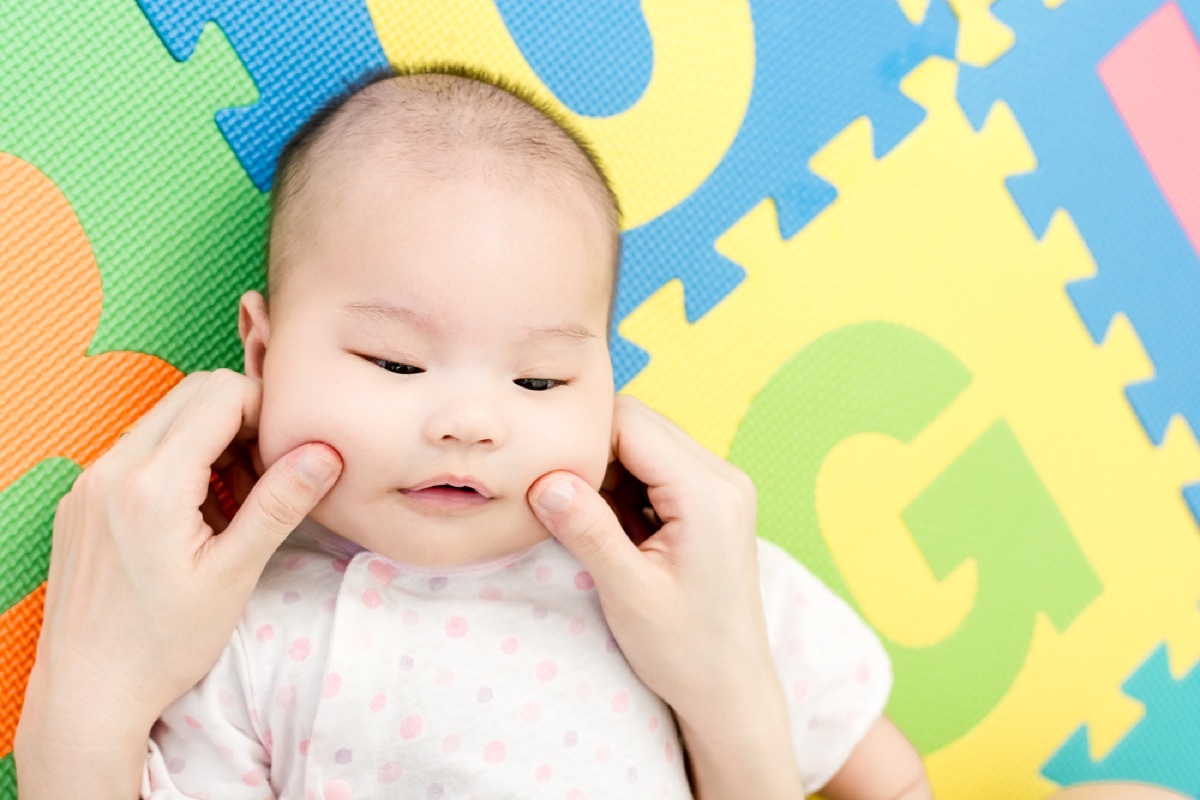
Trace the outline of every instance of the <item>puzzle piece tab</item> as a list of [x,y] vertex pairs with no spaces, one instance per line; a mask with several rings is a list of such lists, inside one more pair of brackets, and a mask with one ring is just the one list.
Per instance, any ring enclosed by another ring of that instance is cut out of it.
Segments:
[[301,123],[325,102],[367,72],[385,68],[389,65],[377,38],[365,2],[327,0],[137,0],[173,57],[180,62],[191,58],[205,22],[216,22],[234,47],[258,87],[259,101],[251,106],[221,109],[215,120],[256,187],[263,192],[270,188],[275,161],[284,144]]
[[14,77],[0,82],[0,149],[34,166],[62,191],[94,253],[103,284],[103,310],[88,355],[122,349],[157,356],[184,372],[240,364],[241,347],[236,330],[236,302],[241,291],[260,285],[266,210],[265,196],[254,189],[211,119],[217,108],[254,99],[254,87],[222,33],[209,26],[188,64],[174,63],[136,5],[50,1],[6,7],[0,31],[0,72]]
[[[829,0],[792,4],[765,1],[752,3],[757,63],[752,96],[739,134],[714,172],[692,195],[662,216],[626,233],[622,277],[614,316],[618,322],[670,280],[677,277],[684,284],[687,319],[693,323],[723,299],[742,281],[744,270],[715,251],[714,242],[765,197],[775,199],[781,233],[787,239],[836,198],[836,190],[807,170],[808,160],[823,144],[863,114],[873,121],[877,153],[887,152],[924,119],[923,110],[899,92],[899,81],[929,55],[953,56],[956,28],[953,16],[942,0],[932,5],[920,27],[911,26],[897,5],[885,3],[866,8]],[[649,362],[646,353],[620,337],[613,338],[613,357],[618,387],[624,384]]]
[[[1069,2],[1051,12],[1038,0],[1003,0],[994,6],[995,14],[1016,30],[1016,45],[984,71],[964,67],[958,95],[963,108],[976,123],[998,98],[1012,107],[1039,159],[1036,171],[1009,180],[1010,192],[1039,236],[1056,208],[1068,209],[1097,262],[1097,276],[1068,285],[1067,290],[1094,340],[1102,341],[1114,315],[1121,311],[1130,319],[1155,367],[1153,379],[1127,387],[1126,395],[1151,440],[1158,445],[1173,414],[1183,415],[1194,430],[1200,430],[1200,382],[1195,377],[1200,351],[1200,261],[1097,73],[1098,65],[1164,3],[1159,0],[1100,0],[1084,3]],[[1200,2],[1188,0],[1179,4],[1194,30],[1200,20]],[[1193,512],[1200,516],[1200,505],[1193,501]]]
[[1110,752],[1096,762],[1092,758],[1087,728],[1078,729],[1044,766],[1042,774],[1061,785],[1100,780],[1146,781],[1170,787],[1191,797],[1200,797],[1200,667],[1195,667],[1181,679],[1175,680],[1169,672],[1166,646],[1159,646],[1123,685],[1125,693],[1145,704],[1145,716]]

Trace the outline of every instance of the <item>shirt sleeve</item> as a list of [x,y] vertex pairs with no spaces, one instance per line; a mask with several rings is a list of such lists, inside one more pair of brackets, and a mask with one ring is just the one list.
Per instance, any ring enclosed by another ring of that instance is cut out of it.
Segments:
[[258,719],[253,709],[248,667],[239,627],[213,669],[201,681],[166,709],[152,729],[144,769],[140,797],[146,800],[276,800],[270,784],[270,752],[258,730]]
[[769,643],[788,706],[792,736],[803,785],[808,793],[820,790],[839,769],[882,713],[892,686],[891,664],[881,642],[863,620],[840,598],[797,561],[775,544],[759,539],[759,564]]

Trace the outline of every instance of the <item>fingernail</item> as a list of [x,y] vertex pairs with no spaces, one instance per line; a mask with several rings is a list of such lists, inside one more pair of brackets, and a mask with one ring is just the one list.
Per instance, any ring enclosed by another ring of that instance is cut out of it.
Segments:
[[550,485],[539,495],[537,502],[542,508],[553,513],[561,512],[569,506],[576,492],[575,487],[569,479],[561,478]]
[[302,479],[308,484],[315,487],[325,484],[334,476],[337,466],[331,459],[321,453],[322,448],[316,447],[309,447],[301,455],[297,462],[296,469]]

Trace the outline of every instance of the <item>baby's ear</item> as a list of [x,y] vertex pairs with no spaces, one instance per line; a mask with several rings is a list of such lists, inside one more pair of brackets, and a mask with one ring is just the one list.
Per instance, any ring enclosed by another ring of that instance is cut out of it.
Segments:
[[269,316],[266,302],[261,293],[251,290],[242,295],[239,304],[238,329],[245,353],[244,362],[244,371],[248,377],[261,379],[263,374],[263,364],[270,333]]

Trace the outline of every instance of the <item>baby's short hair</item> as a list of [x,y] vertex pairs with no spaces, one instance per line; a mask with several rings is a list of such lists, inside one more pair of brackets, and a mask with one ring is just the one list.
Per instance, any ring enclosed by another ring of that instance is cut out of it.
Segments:
[[[314,161],[345,149],[347,137],[367,144],[392,143],[397,160],[403,159],[406,168],[429,178],[453,178],[481,168],[492,170],[522,169],[513,179],[528,180],[528,167],[537,175],[561,186],[560,179],[581,189],[598,212],[612,240],[613,300],[621,253],[620,214],[618,199],[595,151],[560,113],[517,85],[483,71],[453,63],[383,70],[363,77],[316,112],[293,135],[278,157],[270,199],[270,230],[267,254],[268,286],[277,291],[283,275],[272,240],[312,177]],[[465,156],[500,154],[502,158],[483,161]]]

